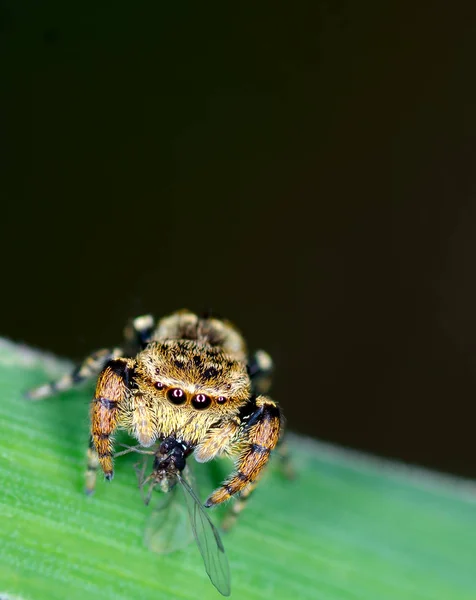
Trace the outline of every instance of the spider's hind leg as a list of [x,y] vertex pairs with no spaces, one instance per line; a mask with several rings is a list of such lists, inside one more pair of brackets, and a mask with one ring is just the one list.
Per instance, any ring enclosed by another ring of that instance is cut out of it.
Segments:
[[60,392],[68,390],[81,384],[86,381],[97,377],[102,370],[109,361],[122,356],[123,352],[119,347],[112,349],[102,349],[95,352],[89,356],[70,373],[65,375],[56,381],[50,382],[29,390],[25,394],[26,398],[30,400],[39,400],[50,396]]
[[285,435],[280,438],[276,447],[276,457],[279,462],[279,468],[281,472],[286,478],[291,480],[296,477],[296,473],[291,458],[288,445],[286,442],[287,437]]
[[257,350],[250,358],[248,362],[248,372],[251,380],[253,393],[257,395],[262,394],[267,394],[271,388],[273,371],[274,371],[274,364],[270,355],[263,350]]
[[[254,480],[246,485],[239,495],[237,495],[230,505],[223,519],[221,526],[223,530],[228,531],[234,526],[240,514],[246,507],[250,497],[257,486],[260,479],[265,470],[265,467]],[[290,455],[288,447],[282,435],[275,448],[275,460],[278,462],[277,467],[282,474],[288,479],[295,479],[295,471],[292,463],[290,459]]]
[[90,437],[89,444],[87,454],[87,467],[85,477],[85,493],[88,495],[92,495],[95,489],[97,478],[97,471],[100,466],[99,459],[98,455],[94,447],[91,435]]
[[155,321],[152,315],[148,314],[133,319],[128,322],[124,330],[124,336],[126,347],[130,351],[126,353],[132,355],[145,348],[150,341],[153,335],[156,326]]
[[246,486],[236,499],[230,505],[225,515],[221,524],[221,528],[225,531],[229,531],[236,523],[239,516],[246,506],[249,498],[257,485],[259,477]]

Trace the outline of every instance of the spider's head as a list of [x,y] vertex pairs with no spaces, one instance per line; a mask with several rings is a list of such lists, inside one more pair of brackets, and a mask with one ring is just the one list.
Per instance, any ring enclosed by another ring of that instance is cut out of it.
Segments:
[[137,373],[142,386],[156,390],[170,402],[176,405],[186,405],[198,411],[213,407],[224,412],[234,409],[248,399],[250,394],[250,379],[244,362],[232,359],[218,347],[200,344],[192,340],[166,340],[168,341],[151,343],[137,357]]

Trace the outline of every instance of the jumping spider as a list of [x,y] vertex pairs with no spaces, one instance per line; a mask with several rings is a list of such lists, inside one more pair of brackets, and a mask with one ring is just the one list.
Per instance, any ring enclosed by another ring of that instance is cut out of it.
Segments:
[[278,405],[265,395],[269,389],[272,361],[264,351],[258,351],[249,360],[243,337],[230,322],[216,318],[200,317],[184,309],[162,319],[156,324],[150,315],[137,318],[126,327],[124,347],[97,351],[89,357],[71,374],[54,383],[44,385],[28,393],[30,399],[39,399],[99,375],[91,408],[91,433],[85,491],[92,494],[99,465],[109,481],[113,476],[113,437],[116,429],[124,429],[139,442],[141,447],[147,448],[167,438],[174,438],[184,449],[184,460],[193,453],[197,462],[205,462],[224,454],[236,457],[236,469],[206,501],[207,507],[221,503],[240,492],[242,500],[233,507],[237,514],[279,440],[282,424],[282,416]]

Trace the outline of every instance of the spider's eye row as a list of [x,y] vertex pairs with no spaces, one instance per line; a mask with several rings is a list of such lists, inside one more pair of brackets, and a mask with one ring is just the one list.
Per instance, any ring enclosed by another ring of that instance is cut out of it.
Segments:
[[[170,388],[166,394],[168,399],[174,404],[179,405],[184,404],[187,400],[187,395],[181,388]],[[203,393],[199,393],[192,398],[191,403],[194,408],[200,410],[208,408],[211,405],[212,401],[211,397]],[[228,399],[224,396],[219,396],[216,400],[217,404],[222,404],[226,403]],[[153,385],[159,390],[163,390],[166,386],[161,382],[157,382]]]
[[211,402],[211,398],[208,396],[204,394],[198,394],[192,398],[192,405],[197,409],[204,409],[210,406]]
[[183,404],[186,400],[186,395],[184,391],[182,389],[178,388],[172,388],[167,392],[167,396],[170,401],[175,404]]

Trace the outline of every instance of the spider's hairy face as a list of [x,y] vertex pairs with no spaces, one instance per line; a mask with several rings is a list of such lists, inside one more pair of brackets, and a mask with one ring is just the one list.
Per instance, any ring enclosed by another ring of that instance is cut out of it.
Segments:
[[152,342],[136,357],[135,380],[140,394],[149,396],[153,395],[156,401],[165,401],[169,404],[189,410],[198,415],[200,413],[223,417],[236,414],[240,406],[250,398],[250,382],[245,363],[231,358],[218,347],[200,344],[191,340],[167,340],[163,342]]

